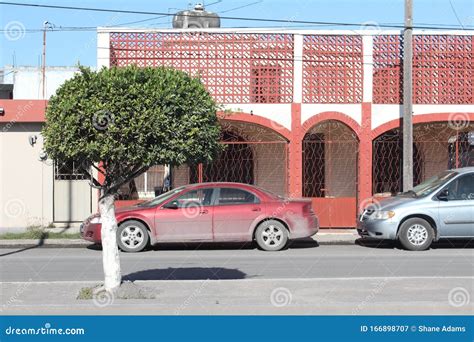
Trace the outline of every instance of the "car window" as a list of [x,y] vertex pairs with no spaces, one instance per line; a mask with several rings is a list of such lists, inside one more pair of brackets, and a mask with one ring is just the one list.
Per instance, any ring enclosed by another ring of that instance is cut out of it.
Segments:
[[399,195],[410,194],[415,194],[415,197],[422,197],[426,196],[430,194],[438,188],[445,184],[450,180],[455,177],[459,173],[452,171],[445,171],[423,182],[416,186],[410,191],[406,193],[402,193]]
[[184,189],[185,191],[185,186],[183,186],[169,191],[158,196],[151,200],[138,204],[138,206],[143,207],[152,207],[160,204],[164,202],[174,196],[178,193],[183,191]]
[[257,196],[254,195],[254,194],[244,190],[236,188],[221,188],[218,201],[219,205],[245,204],[258,203],[260,202]]
[[176,198],[173,202],[177,204],[179,208],[183,208],[193,206],[209,206],[211,203],[212,194],[213,190],[211,187],[207,189],[198,189],[190,191]]
[[461,176],[449,184],[446,188],[448,191],[448,200],[474,200],[474,174],[467,174]]

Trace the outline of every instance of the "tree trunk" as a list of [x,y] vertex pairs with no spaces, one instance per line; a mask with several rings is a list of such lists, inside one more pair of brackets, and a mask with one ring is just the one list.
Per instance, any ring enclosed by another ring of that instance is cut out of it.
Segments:
[[104,286],[106,291],[112,291],[119,287],[121,282],[121,275],[119,254],[117,242],[117,224],[115,214],[114,199],[114,195],[106,195],[99,200],[99,210],[101,217],[101,235],[102,245],[103,267],[105,279]]

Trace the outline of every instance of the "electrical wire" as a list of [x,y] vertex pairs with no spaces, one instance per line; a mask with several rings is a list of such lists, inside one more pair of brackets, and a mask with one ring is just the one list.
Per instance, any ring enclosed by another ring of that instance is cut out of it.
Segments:
[[[167,16],[174,16],[174,14],[161,12],[141,11],[110,9],[86,7],[51,5],[26,3],[8,2],[0,1],[0,5],[19,6],[24,7],[43,8],[82,11],[109,12],[115,13],[148,15]],[[220,16],[220,19],[245,21],[262,22],[283,23],[287,25],[290,24],[326,25],[346,27],[364,27],[364,24],[359,23],[337,22],[312,21],[304,20],[295,20],[262,18],[239,17],[225,16]],[[455,27],[447,27],[449,26],[440,27],[435,24],[431,24],[427,25],[415,25],[410,28],[418,29],[437,30],[435,29],[452,30],[459,30],[459,26]],[[405,29],[404,25],[393,25],[379,24],[378,27],[382,28]],[[463,28],[467,31],[474,31],[474,28]],[[211,18],[211,16],[202,15],[201,17],[205,18],[207,17]],[[181,14],[184,16],[188,16],[192,17],[192,15]]]

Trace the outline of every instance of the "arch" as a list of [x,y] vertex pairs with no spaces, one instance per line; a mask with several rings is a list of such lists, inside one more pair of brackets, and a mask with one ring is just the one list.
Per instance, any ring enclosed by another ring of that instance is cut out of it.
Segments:
[[226,120],[237,121],[254,124],[270,129],[274,131],[283,137],[288,141],[291,139],[291,131],[285,127],[278,123],[274,121],[264,117],[258,115],[242,112],[235,112],[228,115],[221,111],[217,113],[219,120]]
[[306,133],[312,129],[313,127],[322,122],[332,120],[341,122],[350,128],[357,136],[358,140],[361,132],[361,127],[354,119],[343,113],[334,111],[329,111],[325,112],[322,112],[316,115],[312,116],[303,123],[302,124],[301,135],[298,140],[303,140]]
[[[254,184],[254,152],[248,142],[239,133],[230,130],[222,131],[222,143],[228,145],[212,163],[202,165],[202,177],[204,182],[218,182],[222,181]],[[199,179],[198,170],[197,166],[190,169],[190,183],[197,183]]]
[[346,227],[353,226],[356,215],[356,201],[357,193],[359,137],[352,127],[346,123],[331,116],[328,120],[312,120],[315,124],[309,127],[307,126],[301,141],[303,158],[302,165],[302,193],[304,197],[312,198],[313,205],[320,219],[321,226],[328,227]]
[[[441,113],[421,114],[413,116],[413,124],[448,121],[455,120],[460,118],[457,114],[466,119],[472,122],[474,121],[474,113],[460,112],[451,112],[447,113]],[[402,118],[398,118],[387,122],[379,126],[372,130],[371,137],[372,140],[376,138],[384,133],[396,128],[400,127],[402,123]]]
[[[449,168],[468,166],[474,164],[474,149],[469,142],[469,132],[474,131],[474,121],[471,121],[473,115],[468,113],[440,113],[429,115],[422,115],[414,121],[413,130],[413,164],[414,186],[442,171]],[[402,144],[401,129],[394,119],[373,132],[373,153],[372,157],[373,163],[373,193],[389,192],[393,193],[402,190],[402,165],[400,164],[402,151]],[[385,131],[387,127],[391,129]]]

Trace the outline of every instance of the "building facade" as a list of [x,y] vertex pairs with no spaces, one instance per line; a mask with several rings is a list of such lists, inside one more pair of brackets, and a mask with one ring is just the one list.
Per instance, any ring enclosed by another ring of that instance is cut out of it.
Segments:
[[[3,81],[2,88],[6,89],[0,99],[0,201],[2,209],[0,216],[0,230],[23,230],[29,227],[67,227],[76,224],[97,210],[97,192],[92,190],[84,176],[79,173],[70,165],[60,164],[42,157],[43,143],[41,132],[45,119],[45,111],[48,101],[42,99],[43,88],[41,67],[20,67],[6,66],[3,70]],[[64,81],[70,78],[78,71],[78,67],[48,67],[45,71],[45,94],[48,99]]]
[[[227,147],[218,159],[210,165],[173,165],[170,180],[173,186],[202,181],[239,181],[258,185],[283,195],[311,198],[324,227],[354,227],[359,208],[373,197],[387,196],[401,190],[402,176],[402,156],[401,141],[403,41],[401,31],[309,31],[242,29],[216,29],[196,30],[100,28],[98,34],[97,67],[121,67],[133,64],[140,66],[168,66],[185,71],[200,78],[222,109],[218,114],[223,130],[222,141]],[[413,75],[414,173],[416,184],[444,169],[474,164],[474,41],[472,32],[446,31],[414,31]],[[152,189],[163,185],[164,167],[156,166],[125,190],[117,205],[126,205],[153,194]],[[0,120],[7,123],[8,117],[4,116]]]

